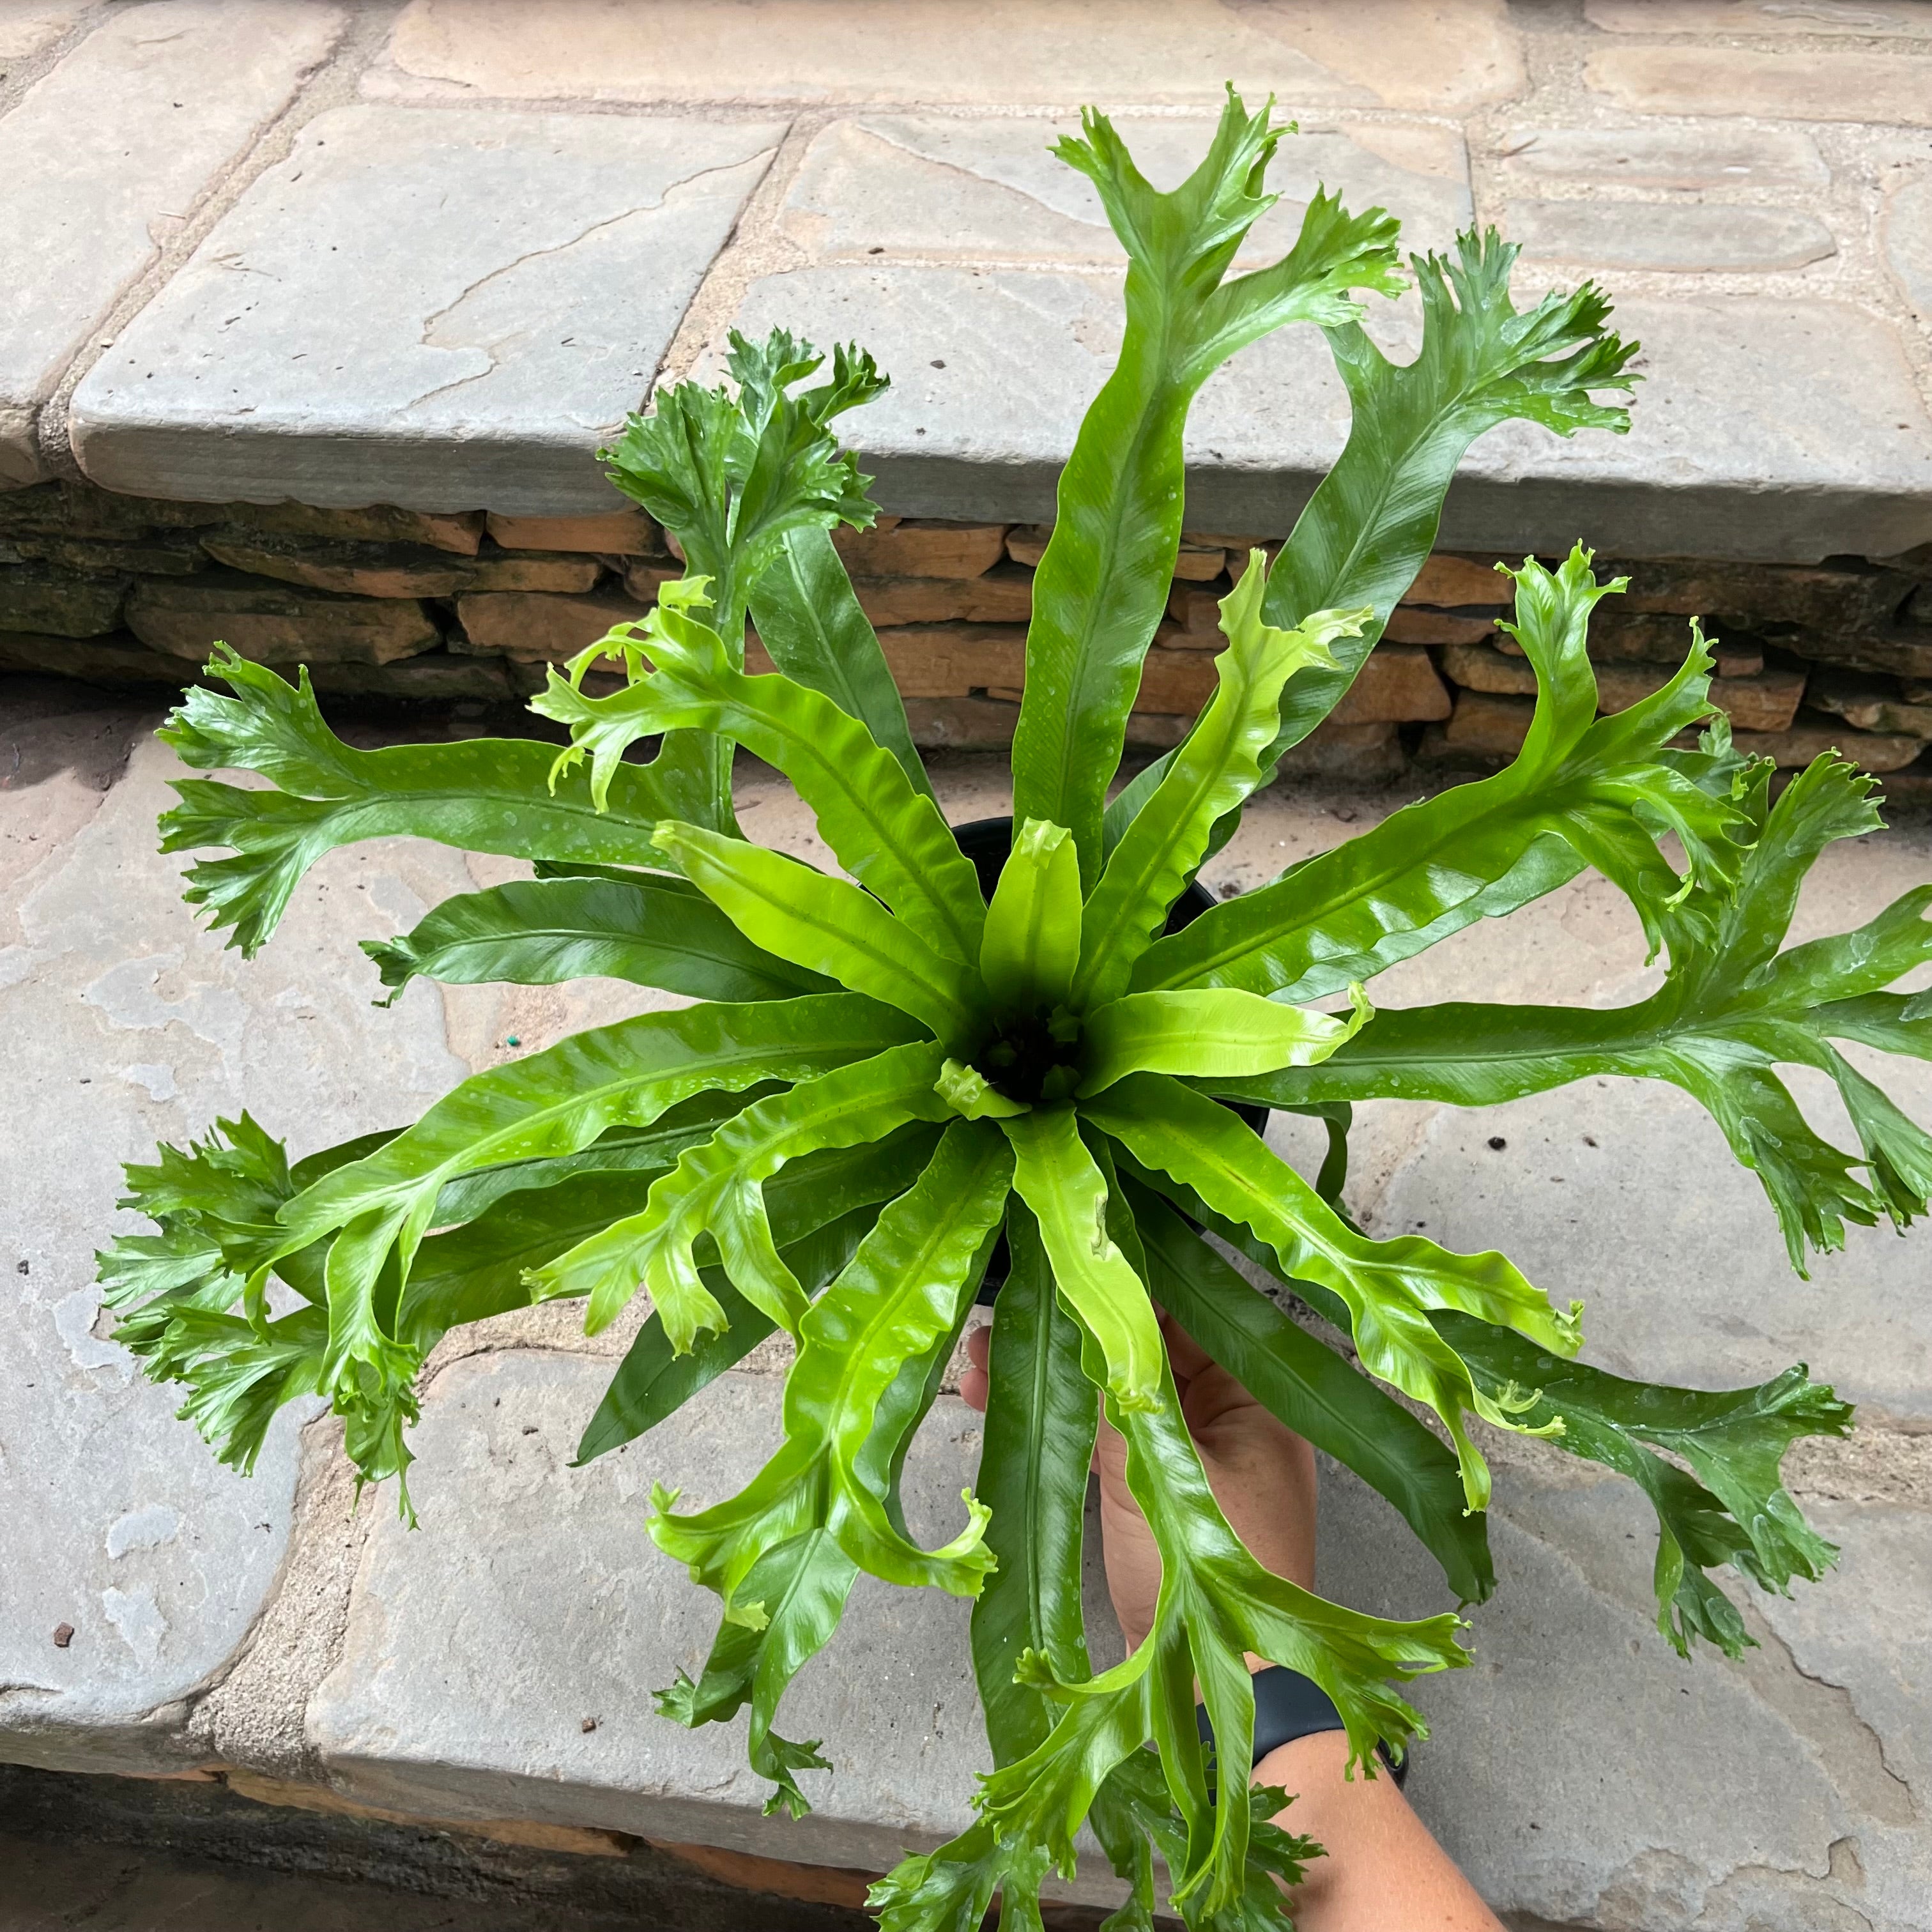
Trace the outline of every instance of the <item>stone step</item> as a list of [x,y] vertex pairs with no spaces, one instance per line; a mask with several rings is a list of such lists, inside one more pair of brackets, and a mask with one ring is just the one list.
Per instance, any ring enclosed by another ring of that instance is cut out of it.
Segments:
[[[281,932],[250,964],[196,926],[152,830],[178,768],[139,712],[43,686],[9,716],[20,766],[0,796],[0,958],[14,1046],[1,1142],[0,1254],[14,1292],[0,1452],[14,1559],[0,1571],[0,1759],[62,1769],[151,1774],[219,1766],[400,1818],[604,1834],[866,1872],[957,1828],[984,1754],[968,1675],[964,1606],[939,1594],[862,1588],[834,1644],[800,1678],[785,1714],[832,1758],[805,1820],[765,1819],[738,1724],[688,1732],[654,1714],[650,1693],[700,1660],[715,1621],[707,1599],[643,1534],[643,1495],[654,1478],[720,1498],[777,1436],[781,1376],[734,1372],[655,1433],[578,1470],[568,1462],[628,1330],[586,1341],[555,1307],[460,1332],[426,1376],[411,1532],[382,1494],[356,1502],[332,1423],[299,1407],[276,1424],[252,1480],[223,1468],[104,1334],[92,1260],[119,1190],[117,1166],[247,1105],[302,1150],[413,1114],[458,1078],[649,1003],[638,988],[413,986],[384,1012],[358,940],[406,928],[436,900],[515,869],[397,840],[334,853],[298,886]],[[1474,1616],[1474,1665],[1416,1690],[1434,1726],[1409,1791],[1498,1909],[1540,1925],[1735,1926],[1801,1932],[1839,1922],[1925,1932],[1932,1874],[1922,1812],[1932,1779],[1924,1618],[1932,1488],[1932,1330],[1917,1242],[1867,1229],[1797,1281],[1754,1178],[1732,1163],[1709,1118],[1672,1089],[1592,1081],[1478,1115],[1391,1103],[1360,1109],[1352,1206],[1373,1233],[1418,1229],[1461,1250],[1501,1246],[1553,1293],[1585,1296],[1591,1359],[1618,1372],[1727,1386],[1804,1360],[1862,1408],[1860,1434],[1793,1456],[1792,1488],[1844,1553],[1841,1569],[1790,1600],[1741,1589],[1760,1647],[1742,1665],[1676,1657],[1653,1627],[1651,1522],[1629,1490],[1547,1448],[1493,1436],[1498,1594]],[[1635,922],[1611,887],[1588,878],[1383,975],[1377,999],[1631,1000],[1649,986]],[[1342,1600],[1394,1616],[1450,1607],[1425,1557],[1351,1478],[1324,1472],[1320,1585]],[[1218,891],[1248,890],[1402,800],[1313,787],[1265,794],[1209,874]],[[1932,836],[1921,829],[1832,847],[1807,891],[1794,938],[1846,928],[1932,872]],[[977,1460],[978,1418],[949,1394],[919,1442],[908,1487],[916,1532],[944,1534]],[[939,765],[940,799],[956,819],[1002,808],[998,765],[958,758]],[[802,850],[809,830],[779,787],[750,773],[740,797],[767,843]],[[1916,1118],[1932,1115],[1932,1071],[1898,1063],[1886,1084]],[[1276,1141],[1292,1159],[1320,1156],[1311,1123],[1277,1121]],[[1100,1655],[1112,1640],[1096,1575],[1090,1608]],[[1108,1891],[1092,1858],[1077,1882],[1090,1900]]]

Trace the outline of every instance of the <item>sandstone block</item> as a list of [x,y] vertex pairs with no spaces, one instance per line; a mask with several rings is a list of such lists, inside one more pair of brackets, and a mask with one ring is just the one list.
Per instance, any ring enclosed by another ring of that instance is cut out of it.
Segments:
[[466,591],[584,592],[595,586],[602,570],[596,560],[545,553],[511,553],[494,548],[471,560],[420,546],[321,542],[231,532],[204,532],[201,544],[210,556],[237,569],[297,585],[370,598],[448,597]]
[[1385,722],[1422,722],[1447,719],[1451,714],[1452,701],[1426,649],[1383,642],[1371,652],[1360,672],[1327,722],[1338,726]]
[[1534,671],[1520,652],[1508,655],[1487,644],[1451,644],[1442,649],[1440,661],[1443,672],[1457,687],[1486,694],[1534,696],[1538,686]]
[[922,749],[1002,750],[1010,747],[1018,713],[1018,703],[978,697],[929,698],[908,697],[905,704],[913,742]]
[[1713,273],[1796,268],[1834,254],[1837,247],[1828,230],[1815,216],[1802,211],[1766,206],[1619,202],[1594,200],[1511,201],[1504,215],[1507,232],[1522,244],[1525,260],[1660,271]]
[[1738,731],[1732,740],[1739,750],[1751,755],[1772,758],[1780,768],[1802,767],[1826,752],[1834,752],[1874,773],[1890,772],[1912,764],[1924,748],[1924,738],[1896,733],[1867,733],[1850,729],[1838,721],[1801,710],[1790,729],[1773,732]]
[[118,542],[95,538],[32,534],[20,531],[1,539],[17,560],[40,562],[59,572],[123,578],[134,574],[187,575],[206,567],[208,558],[191,532],[158,533],[131,542]]
[[626,561],[622,580],[626,594],[641,604],[655,604],[659,588],[664,582],[678,580],[686,572],[682,562],[666,562],[662,559],[632,558]]
[[[1649,613],[1619,608],[1613,599],[1598,605],[1590,621],[1588,646],[1591,658],[1602,663],[1644,663],[1674,668],[1682,663],[1690,646],[1690,619],[1686,615],[1664,612]],[[1721,636],[1727,626],[1725,620],[1707,615],[1702,621],[1706,634]]]
[[244,502],[208,507],[201,521],[232,523],[260,532],[320,540],[410,544],[462,556],[477,555],[485,528],[484,512],[430,512],[385,505],[324,508],[292,500],[256,504]]
[[1814,4],[1794,6],[1779,0],[1586,0],[1586,16],[1591,26],[1606,32],[1649,34],[1689,34],[1769,37],[1798,34],[1910,38],[1932,38],[1932,16],[1916,6]]
[[138,540],[160,531],[190,530],[219,524],[226,514],[220,506],[129,496],[106,490],[80,479],[62,478],[17,490],[0,490],[0,532],[33,533],[75,539]]
[[1052,534],[1052,525],[1020,525],[1009,530],[1006,542],[1006,555],[1015,562],[1030,568],[1037,568]]
[[1808,660],[1826,662],[1839,668],[1893,675],[1907,679],[1932,679],[1932,640],[1918,641],[1911,628],[1903,627],[1888,638],[1843,640],[1825,634],[1798,632],[1778,639],[1784,648]]
[[1627,575],[1629,587],[1608,610],[1697,612],[1745,623],[1793,624],[1838,633],[1869,635],[1889,626],[1915,580],[1907,572],[1877,568],[1813,567],[1701,562],[1638,560],[1599,566],[1600,574]]
[[0,630],[0,670],[72,678],[86,683],[110,686],[166,686],[178,689],[190,675],[188,666],[147,649],[129,633],[116,631],[100,638],[80,639]]
[[956,622],[1025,623],[1032,615],[1032,574],[1012,566],[999,566],[982,576],[958,579],[938,577],[855,578],[853,586],[862,610],[876,627]]
[[1304,740],[1283,753],[1278,768],[1283,775],[1347,780],[1362,783],[1382,783],[1401,776],[1408,765],[1394,724],[1389,722],[1339,722],[1331,716]]
[[[777,216],[779,230],[817,261],[866,262],[878,254],[973,262],[988,260],[1112,266],[1120,254],[1094,187],[1048,152],[1054,135],[1078,133],[1077,118],[1045,124],[1035,117],[940,118],[876,112],[832,122],[815,136]],[[1249,266],[1278,259],[1294,245],[1307,203],[1321,184],[1352,207],[1384,205],[1418,241],[1442,243],[1472,218],[1467,158],[1461,134],[1449,128],[1376,124],[1312,129],[1282,146],[1270,172],[1270,188],[1282,199],[1255,225],[1237,260]],[[1138,163],[1153,180],[1177,182],[1195,166],[1212,135],[1208,117],[1162,116],[1122,124]]]
[[194,663],[206,659],[214,640],[225,641],[250,659],[273,664],[384,664],[434,649],[442,639],[428,607],[414,599],[350,598],[290,586],[224,571],[214,571],[192,580],[148,580],[136,583],[128,598],[127,626],[151,648]]
[[1932,739],[1932,702],[1908,702],[1898,682],[1822,668],[1812,674],[1805,700],[1814,708],[1840,718],[1860,730]]
[[692,296],[774,152],[781,129],[769,122],[434,111],[364,104],[334,108],[302,128],[288,159],[262,172],[76,390],[70,413],[74,448],[84,471],[109,487],[224,500],[294,498],[328,508],[366,503],[375,476],[385,496],[409,508],[539,514],[608,514],[614,502],[593,455],[644,394]]
[[1888,196],[1881,223],[1881,236],[1887,267],[1904,295],[1923,321],[1932,320],[1932,176],[1922,172],[1902,178]]
[[1530,700],[1462,689],[1456,694],[1452,717],[1440,728],[1441,742],[1455,752],[1511,758],[1520,750],[1533,716],[1534,706]]
[[0,632],[41,632],[75,638],[98,637],[115,630],[119,626],[128,585],[127,578],[77,574],[33,565],[0,567]]
[[234,569],[304,587],[374,598],[410,598],[451,596],[466,586],[466,575],[460,562],[446,553],[409,547],[286,538],[248,532],[211,532],[202,538],[208,555]]
[[1025,632],[1021,626],[936,625],[881,631],[879,640],[899,690],[904,697],[953,697],[996,687],[1017,691],[1024,682]]
[[991,569],[1005,553],[1005,526],[907,520],[888,529],[857,531],[842,526],[833,534],[835,546],[854,576],[964,578],[977,576]]
[[506,549],[535,551],[580,552],[619,555],[648,554],[659,548],[658,532],[650,518],[640,509],[616,509],[602,514],[568,518],[520,517],[491,512],[488,519],[488,533]]
[[1400,604],[1393,611],[1382,635],[1393,643],[1433,645],[1480,642],[1494,633],[1496,616],[1490,614],[1442,610],[1421,606]]
[[1628,110],[1640,113],[1696,116],[1721,100],[1727,112],[1766,118],[1921,126],[1932,124],[1932,94],[1916,61],[1852,52],[1771,53],[1729,47],[1672,45],[1610,46],[1591,53],[1585,70],[1588,86]]
[[[164,0],[161,7],[113,11],[0,118],[0,260],[7,263],[8,297],[0,317],[0,484],[29,482],[43,472],[30,426],[32,412],[54,391],[74,354],[92,337],[121,293],[152,264],[190,211],[331,50],[342,29],[345,10],[336,5],[221,4],[219,0]],[[112,129],[112,138],[79,138],[83,128]]]
[[1186,642],[1165,635],[1162,642],[1172,646],[1220,650],[1226,641],[1220,628],[1220,602],[1226,591],[1177,581],[1171,592],[1167,608]]
[[1719,187],[1822,188],[1829,184],[1830,172],[1811,136],[1792,130],[1741,128],[1730,122],[1652,128],[1520,128],[1506,131],[1496,148],[1505,176],[1687,190]]
[[321,692],[359,696],[374,695],[430,703],[473,700],[508,703],[520,694],[509,678],[506,660],[433,650],[419,656],[377,664],[324,662],[311,667],[311,682]]
[[[1419,14],[1394,0],[1371,0],[1340,12],[1317,0],[1276,0],[1260,16],[1231,10],[1210,0],[1079,0],[1044,15],[1025,0],[989,0],[965,13],[941,0],[904,0],[890,9],[778,0],[722,9],[700,0],[662,0],[648,8],[608,8],[577,0],[537,16],[476,6],[472,0],[413,0],[398,21],[390,46],[393,91],[498,98],[677,103],[718,100],[722,75],[731,100],[748,104],[891,103],[1075,107],[1089,98],[1128,104],[1218,106],[1227,76],[1258,98],[1271,90],[1300,107],[1368,105],[1448,113],[1510,96],[1523,84],[1521,48],[1501,0],[1449,0]],[[1406,57],[1387,57],[1396,35]]]
[[642,621],[648,607],[612,589],[575,596],[505,592],[466,593],[458,599],[456,612],[470,650],[532,663],[564,661],[598,640],[619,622]]
[[1438,551],[1427,557],[1414,583],[1402,598],[1402,604],[1447,608],[1492,606],[1500,611],[1507,611],[1509,603],[1510,583],[1496,570],[1492,558],[1462,556]]

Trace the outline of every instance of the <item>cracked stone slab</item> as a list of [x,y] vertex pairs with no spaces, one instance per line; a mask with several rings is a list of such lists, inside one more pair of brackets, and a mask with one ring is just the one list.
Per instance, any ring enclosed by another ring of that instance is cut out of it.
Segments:
[[375,496],[409,508],[560,515],[608,508],[612,498],[592,454],[643,398],[691,298],[783,134],[779,122],[437,111],[361,104],[326,113],[304,128],[288,160],[257,180],[75,392],[71,415],[74,451],[88,476],[109,488],[165,496],[360,506]]
[[[874,113],[836,120],[815,136],[778,214],[778,230],[818,262],[866,262],[880,254],[951,261],[1049,262],[1112,268],[1121,255],[1092,182],[1051,152],[1055,140],[1079,132],[1078,119],[1016,116],[963,118]],[[1385,206],[1420,242],[1440,247],[1473,218],[1466,146],[1458,131],[1439,126],[1365,122],[1334,125],[1308,124],[1284,139],[1269,172],[1269,188],[1283,198],[1252,230],[1237,263],[1242,269],[1276,259],[1293,247],[1306,204],[1318,184],[1340,196],[1350,209]],[[1176,187],[1208,150],[1214,122],[1204,116],[1137,118],[1122,114],[1115,123],[1148,178],[1163,190]]]
[[[650,1543],[644,1526],[650,1484],[682,1488],[687,1508],[724,1500],[748,1481],[781,1441],[782,1377],[729,1372],[651,1434],[578,1470],[567,1466],[614,1365],[572,1353],[472,1354],[445,1367],[426,1392],[411,1487],[422,1527],[412,1533],[387,1518],[374,1528],[356,1582],[340,1660],[309,1704],[309,1733],[334,1786],[357,1802],[445,1816],[527,1816],[876,1871],[910,1848],[938,1843],[967,1817],[975,1773],[990,1767],[970,1673],[967,1604],[934,1591],[903,1592],[862,1577],[832,1642],[802,1671],[785,1700],[780,1726],[788,1736],[821,1738],[836,1770],[812,1777],[813,1811],[802,1821],[761,1815],[768,1786],[746,1764],[743,1718],[688,1731],[654,1713],[651,1693],[700,1667],[717,1627],[716,1601]],[[904,1491],[912,1532],[930,1546],[964,1526],[960,1494],[977,1467],[981,1420],[955,1396],[941,1396],[908,1462]]]
[[1768,206],[1706,204],[1660,205],[1574,200],[1511,202],[1504,216],[1508,232],[1522,244],[1524,260],[1680,272],[1720,272],[1800,268],[1836,253],[1836,243],[1823,223],[1807,212]]
[[[1564,441],[1531,424],[1510,423],[1478,440],[1448,494],[1439,542],[1457,549],[1564,551],[1581,537],[1605,554],[1674,555],[1694,527],[1700,556],[1808,562],[1835,554],[1893,554],[1932,536],[1932,423],[1898,338],[1879,316],[1843,302],[1737,297],[1630,302],[1618,308],[1615,326],[1641,340],[1643,376],[1627,436],[1586,431]],[[781,323],[819,342],[857,338],[872,349],[895,384],[849,430],[886,506],[903,514],[963,519],[1051,519],[1055,484],[1085,409],[1111,370],[1120,338],[1120,280],[1107,272],[886,263],[810,266],[754,280],[732,321],[754,335]],[[1189,514],[1196,527],[1284,532],[1342,448],[1348,421],[1346,395],[1318,332],[1288,328],[1243,351],[1204,385],[1188,424]],[[1373,304],[1366,326],[1398,361],[1414,353],[1419,304],[1412,291],[1398,304]],[[1540,295],[1544,278],[1526,271],[1518,298]],[[1763,399],[1762,407],[1738,408],[1741,391]]]
[[[1525,82],[1521,46],[1502,0],[1442,0],[1424,10],[1381,0],[1336,8],[1324,0],[1060,0],[1046,8],[1027,0],[988,0],[964,9],[943,0],[759,0],[724,7],[704,0],[660,0],[648,8],[614,8],[592,0],[555,0],[535,14],[508,0],[412,0],[392,37],[391,68],[372,78],[392,94],[629,101],[1080,106],[1084,101],[1218,106],[1230,76],[1256,102],[1270,92],[1297,109],[1355,105],[1451,113],[1512,97]],[[1400,32],[1405,57],[1388,58],[1389,35]]]
[[[1489,1522],[1498,1586],[1490,1604],[1468,1611],[1472,1664],[1409,1687],[1432,1732],[1418,1748],[1407,1794],[1489,1903],[1513,1922],[1649,1932],[1928,1932],[1932,1852],[1904,1770],[1904,1738],[1922,1732],[1923,1616],[1915,1616],[1932,1520],[1910,1510],[1888,1526],[1871,1515],[1819,1510],[1820,1525],[1846,1544],[1845,1566],[1786,1603],[1757,1594],[1727,1574],[1726,1586],[1744,1598],[1762,1645],[1735,1665],[1705,1646],[1681,1660],[1654,1628],[1651,1581],[1655,1520],[1634,1486],[1534,1443],[1508,1445],[1486,1431],[1497,1479]],[[1384,1615],[1410,1616],[1445,1608],[1440,1580],[1386,1504],[1346,1474],[1325,1466],[1317,1586],[1328,1596]],[[1792,1611],[1847,1639],[1808,1654],[1782,1636]],[[1869,1572],[1900,1558],[1874,1603]]]
[[355,939],[400,926],[464,880],[459,862],[420,846],[338,854],[298,892],[280,934],[251,965],[199,929],[178,896],[178,862],[158,855],[154,823],[178,765],[146,733],[154,718],[118,710],[34,719],[26,705],[8,722],[21,760],[0,799],[0,979],[8,1028],[8,1103],[0,1124],[0,1278],[6,1298],[6,1400],[0,1407],[0,1520],[8,1525],[0,1599],[0,1756],[61,1768],[140,1771],[182,1763],[190,1702],[225,1671],[274,1591],[289,1537],[300,1405],[272,1426],[253,1480],[224,1468],[176,1411],[179,1394],[140,1379],[130,1358],[104,1336],[92,1255],[112,1230],[147,1225],[116,1210],[122,1161],[150,1159],[157,1140],[181,1141],[244,1107],[306,1149],[423,1107],[468,1070],[448,1049],[436,998],[400,1003],[377,1039],[368,1023],[371,980]]
[[[7,262],[8,298],[0,308],[0,488],[27,484],[44,474],[32,418],[123,292],[158,260],[162,248],[336,43],[345,19],[342,8],[296,0],[158,0],[117,10],[30,89],[0,125],[0,260]],[[80,8],[41,5],[0,13],[0,53],[32,52],[36,28],[50,40],[71,24]],[[81,128],[113,131],[78,139]]]

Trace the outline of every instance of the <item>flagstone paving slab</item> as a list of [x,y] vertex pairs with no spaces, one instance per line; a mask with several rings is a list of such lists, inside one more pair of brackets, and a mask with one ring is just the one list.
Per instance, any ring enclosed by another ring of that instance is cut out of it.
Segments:
[[[901,101],[1075,106],[1094,98],[1124,104],[1218,105],[1226,80],[1309,106],[1361,105],[1450,112],[1509,97],[1524,80],[1520,41],[1501,0],[1442,0],[1423,10],[1378,0],[1337,10],[1318,0],[1271,0],[1230,8],[1213,0],[1070,0],[1045,9],[1026,0],[990,0],[964,10],[939,0],[767,0],[751,7],[667,0],[647,8],[611,7],[593,0],[557,0],[536,14],[508,0],[414,0],[399,21],[390,50],[396,77],[382,76],[385,92],[422,87],[498,98],[766,104]],[[1388,58],[1390,32],[1402,34],[1404,58]]]
[[[0,259],[6,264],[7,298],[0,307],[0,489],[30,482],[47,471],[34,432],[34,414],[121,293],[154,262],[210,186],[330,51],[345,21],[342,8],[288,0],[160,0],[160,4],[118,10],[34,85],[0,124]],[[26,16],[0,16],[14,53],[29,51],[27,29],[37,19],[56,34],[70,22],[58,8],[38,8]]]
[[164,1768],[181,1762],[188,1700],[226,1667],[274,1590],[289,1534],[302,1406],[274,1425],[252,1481],[223,1468],[175,1412],[177,1394],[145,1382],[100,1322],[92,1254],[112,1232],[147,1226],[116,1210],[122,1161],[150,1159],[158,1138],[181,1142],[244,1108],[318,1143],[347,1136],[370,1111],[418,1110],[466,1070],[445,1045],[438,1001],[405,999],[367,1052],[368,980],[340,971],[344,926],[392,924],[455,885],[461,868],[419,851],[403,863],[372,848],[302,900],[273,947],[251,967],[200,930],[178,896],[179,862],[157,855],[154,820],[180,767],[144,734],[154,719],[122,712],[34,719],[10,709],[8,738],[22,757],[0,798],[10,861],[0,884],[0,998],[6,1016],[9,1100],[0,1128],[0,1281],[5,1282],[8,1396],[0,1411],[0,1514],[8,1526],[0,1584],[0,1722],[7,1756],[70,1768]]
[[262,175],[76,392],[72,413],[76,450],[91,477],[106,486],[212,500],[280,500],[350,507],[380,500],[415,509],[557,514],[607,510],[613,500],[591,454],[644,398],[680,316],[783,132],[772,122],[592,118],[490,112],[458,114],[363,104],[324,114],[303,130],[288,161]]

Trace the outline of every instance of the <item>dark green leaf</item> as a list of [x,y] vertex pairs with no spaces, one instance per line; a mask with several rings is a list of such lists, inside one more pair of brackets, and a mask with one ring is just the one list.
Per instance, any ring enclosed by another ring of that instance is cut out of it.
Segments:
[[580,977],[610,977],[704,999],[730,1002],[782,999],[799,992],[836,991],[836,982],[754,946],[723,914],[686,882],[670,878],[560,878],[514,883],[444,901],[406,934],[392,940],[362,942],[391,992],[388,1003],[418,974],[446,983],[554,984]]

